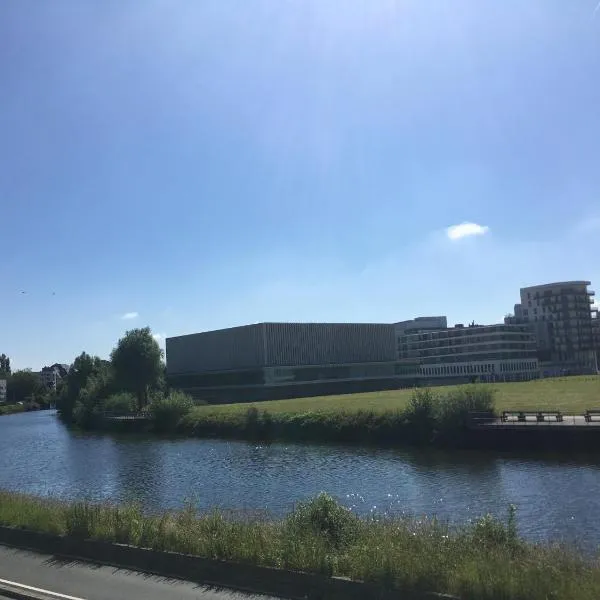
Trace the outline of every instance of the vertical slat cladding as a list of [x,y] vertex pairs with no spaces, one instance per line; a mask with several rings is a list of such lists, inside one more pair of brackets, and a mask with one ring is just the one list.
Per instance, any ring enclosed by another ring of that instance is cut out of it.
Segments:
[[168,338],[166,342],[167,358],[167,366],[169,374],[189,372],[201,372],[261,367],[263,363],[263,341],[259,324],[233,328],[206,332],[173,338]]
[[387,361],[396,359],[394,326],[385,324],[279,323],[267,323],[207,332],[167,339],[167,364],[169,373],[200,372],[275,366],[334,364]]
[[335,364],[396,360],[394,329],[392,325],[382,324],[341,324],[319,323],[270,323],[266,325],[267,361],[268,366]]

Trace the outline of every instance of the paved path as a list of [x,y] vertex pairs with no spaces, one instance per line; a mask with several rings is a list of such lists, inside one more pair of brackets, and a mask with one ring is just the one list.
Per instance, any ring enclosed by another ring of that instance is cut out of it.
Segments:
[[[67,561],[48,555],[37,554],[0,546],[0,579],[83,600],[115,600],[119,599],[136,600],[247,600],[251,599],[276,600],[265,596],[254,596],[228,591],[209,590],[192,583],[158,577],[112,567],[91,565],[86,563]],[[0,580],[0,600],[4,600],[2,593],[2,583]],[[56,600],[61,600],[61,596],[51,595]]]

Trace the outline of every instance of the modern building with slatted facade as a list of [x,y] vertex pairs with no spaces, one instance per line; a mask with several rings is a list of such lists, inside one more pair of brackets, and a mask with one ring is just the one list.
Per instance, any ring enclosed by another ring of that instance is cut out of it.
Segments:
[[418,366],[415,361],[398,361],[394,326],[389,324],[329,323],[260,323],[238,327],[167,338],[166,343],[167,373],[171,385],[212,401],[233,401],[304,396],[392,388],[411,385],[416,381]]

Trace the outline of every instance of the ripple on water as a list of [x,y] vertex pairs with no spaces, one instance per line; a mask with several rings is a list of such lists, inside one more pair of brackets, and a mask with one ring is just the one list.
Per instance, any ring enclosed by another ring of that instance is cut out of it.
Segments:
[[329,446],[284,444],[261,445],[218,440],[133,438],[74,434],[66,430],[49,411],[0,418],[0,488],[71,499],[84,498],[96,500],[139,501],[149,510],[180,507],[188,499],[204,511],[218,506],[238,515],[264,517],[288,513],[298,501],[325,491],[339,498],[356,513],[400,516],[425,515],[463,524],[489,512],[505,519],[510,502],[516,505],[520,531],[532,540],[552,539],[576,542],[591,549],[600,544],[600,523],[596,518],[600,511],[600,470],[595,458],[571,457],[567,459],[451,452],[417,452]]

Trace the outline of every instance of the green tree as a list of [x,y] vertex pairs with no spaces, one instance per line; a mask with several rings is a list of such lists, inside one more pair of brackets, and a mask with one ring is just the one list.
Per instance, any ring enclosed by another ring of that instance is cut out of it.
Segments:
[[19,370],[11,374],[7,382],[7,399],[12,402],[27,402],[31,400],[35,400],[36,396],[41,396],[45,391],[38,375],[29,370]]
[[10,359],[4,353],[0,355],[0,378],[6,378],[11,372]]
[[111,360],[117,383],[122,389],[133,393],[137,396],[139,410],[147,404],[149,390],[158,387],[161,383],[164,366],[162,360],[163,353],[153,336],[149,327],[129,330],[118,342],[111,354]]
[[109,362],[101,359],[96,356],[91,356],[83,351],[74,361],[72,366],[67,376],[66,381],[57,392],[57,397],[56,404],[62,418],[67,421],[72,421],[73,413],[75,405],[80,398],[82,390],[86,389],[91,379],[100,379],[104,381],[108,379],[108,374],[111,368]]

